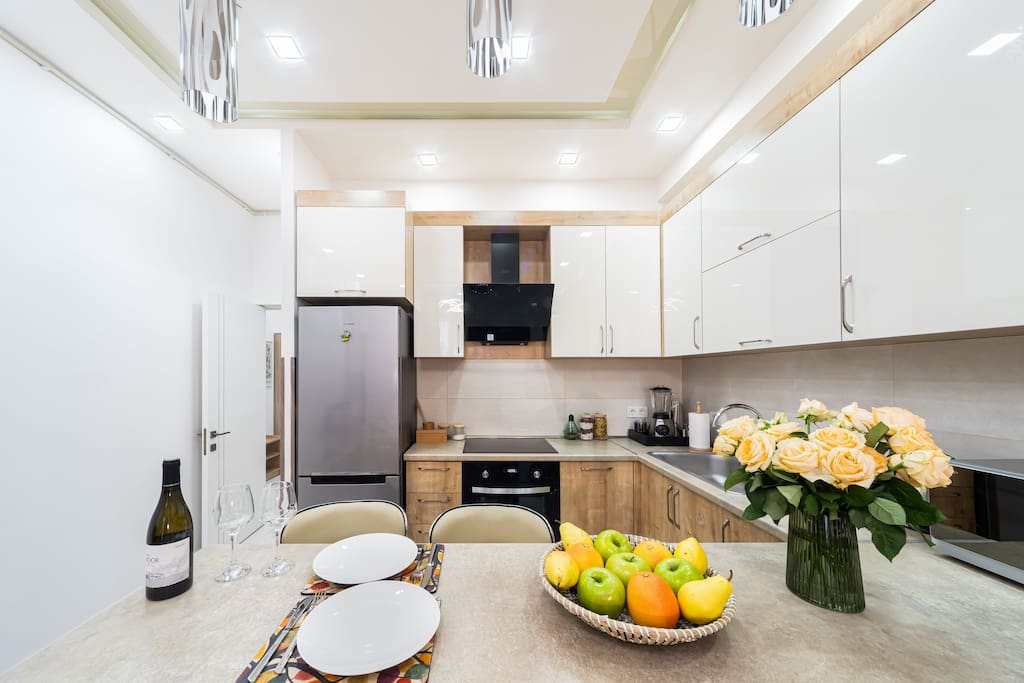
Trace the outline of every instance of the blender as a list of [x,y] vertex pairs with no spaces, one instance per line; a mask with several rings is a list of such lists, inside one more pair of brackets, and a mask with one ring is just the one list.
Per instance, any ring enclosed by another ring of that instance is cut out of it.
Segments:
[[657,438],[676,437],[676,430],[672,415],[673,405],[672,392],[670,388],[662,386],[657,386],[650,389],[650,414],[651,434]]

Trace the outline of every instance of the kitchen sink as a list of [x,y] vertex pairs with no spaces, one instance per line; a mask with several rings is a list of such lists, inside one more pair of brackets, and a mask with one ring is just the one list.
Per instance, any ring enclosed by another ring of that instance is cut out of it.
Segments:
[[[722,457],[705,452],[685,451],[648,451],[647,454],[675,468],[692,475],[711,484],[721,490],[727,478],[739,465],[735,459]],[[744,495],[744,488],[742,483],[728,489],[729,493]]]

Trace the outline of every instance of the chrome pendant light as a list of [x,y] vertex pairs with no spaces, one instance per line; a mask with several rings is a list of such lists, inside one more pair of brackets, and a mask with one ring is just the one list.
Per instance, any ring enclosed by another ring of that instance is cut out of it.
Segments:
[[180,0],[180,59],[182,79],[182,100],[196,113],[215,122],[233,122],[237,120],[237,17],[235,0]]
[[750,27],[758,27],[773,21],[783,14],[792,4],[794,0],[739,0],[739,20],[741,24]]
[[494,78],[503,75],[511,64],[511,0],[467,0],[467,59],[470,70],[482,78]]

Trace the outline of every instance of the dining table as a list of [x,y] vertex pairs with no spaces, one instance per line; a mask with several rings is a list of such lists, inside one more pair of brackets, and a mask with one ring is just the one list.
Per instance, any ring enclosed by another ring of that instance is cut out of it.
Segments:
[[[940,556],[923,544],[908,545],[891,565],[868,545],[860,546],[867,608],[859,614],[839,614],[808,604],[789,592],[785,583],[786,544],[731,543],[705,545],[712,568],[733,575],[735,617],[722,631],[695,642],[667,646],[631,645],[594,630],[555,602],[543,587],[542,560],[550,546],[542,544],[446,544],[437,593],[441,614],[429,675],[429,683],[508,681],[766,681],[775,680],[942,681],[949,680],[1024,681],[1024,649],[1020,645],[1020,628],[1024,621],[1024,591],[1021,586]],[[213,576],[228,562],[229,548],[214,544],[195,553],[194,587],[179,597],[160,602],[148,602],[140,588],[0,677],[1,681],[235,681],[269,635],[297,601],[311,574],[312,561],[323,545],[283,545],[280,553],[297,563],[293,571],[265,579],[258,570],[271,560],[271,547],[241,545],[237,558],[254,566],[253,574],[233,583],[216,583]]]

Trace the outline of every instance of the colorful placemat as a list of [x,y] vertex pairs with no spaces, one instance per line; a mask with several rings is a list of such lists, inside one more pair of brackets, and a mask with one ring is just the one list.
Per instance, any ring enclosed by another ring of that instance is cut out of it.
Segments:
[[[321,672],[307,664],[302,658],[297,647],[293,651],[282,673],[274,671],[282,657],[298,634],[298,630],[305,618],[304,615],[283,639],[255,683],[335,683],[339,682],[352,683],[427,683],[429,675],[434,643],[433,638],[415,655],[398,665],[377,673],[348,677],[328,674]],[[288,624],[287,614],[238,677],[235,683],[247,683],[248,677],[252,669],[282,629]]]
[[[415,583],[419,583],[430,559],[435,544],[418,544],[420,551],[420,557],[392,579]],[[308,580],[306,585],[302,591],[302,595],[312,595],[322,592],[333,595],[348,586],[329,582],[313,574]],[[437,591],[441,572],[441,567],[444,555],[444,544],[436,544],[438,548],[438,554],[433,574],[425,588],[428,592],[433,593]]]

